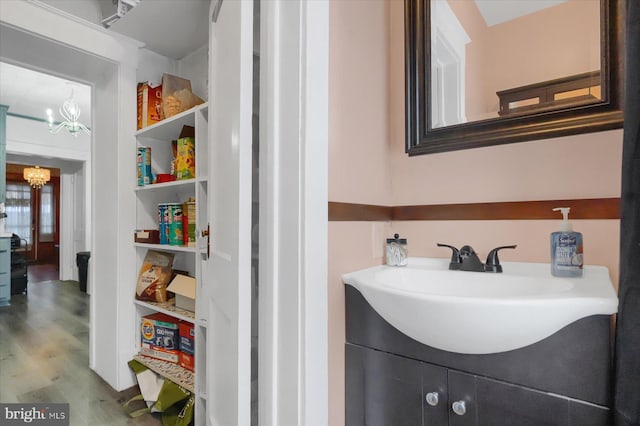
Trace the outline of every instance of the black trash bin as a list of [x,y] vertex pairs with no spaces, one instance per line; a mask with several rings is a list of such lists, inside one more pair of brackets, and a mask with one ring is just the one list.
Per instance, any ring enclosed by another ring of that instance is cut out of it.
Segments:
[[78,267],[79,274],[80,290],[86,293],[87,289],[88,269],[88,264],[90,256],[90,252],[86,251],[78,252],[76,258],[76,263]]

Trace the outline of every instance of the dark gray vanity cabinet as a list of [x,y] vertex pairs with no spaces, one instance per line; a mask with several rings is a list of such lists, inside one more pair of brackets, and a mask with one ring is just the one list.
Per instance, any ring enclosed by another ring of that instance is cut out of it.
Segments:
[[608,424],[608,411],[602,408],[566,398],[487,378],[450,369],[355,345],[346,344],[346,426],[387,426],[391,425],[424,426],[544,426],[603,426]]
[[510,426],[606,426],[610,424],[608,404],[610,399],[608,324],[607,318],[586,318],[547,339],[525,348],[499,354],[469,355],[446,352],[421,344],[400,333],[375,312],[358,291],[346,285],[347,318],[346,331],[346,426],[443,426],[447,425]]
[[[347,397],[346,412],[346,426],[355,425],[383,426],[392,425],[418,425],[433,426],[447,424],[448,413],[446,408],[447,382],[447,370],[443,368],[367,348],[347,344],[346,349],[346,393]],[[425,402],[426,394],[437,393],[438,403],[434,408]]]

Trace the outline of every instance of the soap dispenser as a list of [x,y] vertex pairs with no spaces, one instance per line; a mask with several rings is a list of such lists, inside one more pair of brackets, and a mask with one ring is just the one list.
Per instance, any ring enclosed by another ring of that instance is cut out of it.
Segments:
[[552,275],[560,277],[581,277],[583,274],[583,238],[581,233],[573,231],[572,226],[568,219],[570,207],[562,207],[560,208],[554,208],[553,211],[561,211],[563,218],[558,231],[551,233],[551,271]]

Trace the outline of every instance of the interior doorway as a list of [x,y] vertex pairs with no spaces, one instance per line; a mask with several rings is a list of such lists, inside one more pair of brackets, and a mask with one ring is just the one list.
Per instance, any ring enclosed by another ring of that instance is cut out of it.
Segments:
[[5,224],[7,231],[20,237],[21,243],[19,249],[31,264],[44,264],[55,265],[56,269],[59,264],[59,253],[60,241],[59,234],[60,212],[60,169],[50,168],[51,180],[40,188],[33,187],[23,179],[23,170],[26,166],[15,164],[7,163],[6,186],[6,209],[8,216]]

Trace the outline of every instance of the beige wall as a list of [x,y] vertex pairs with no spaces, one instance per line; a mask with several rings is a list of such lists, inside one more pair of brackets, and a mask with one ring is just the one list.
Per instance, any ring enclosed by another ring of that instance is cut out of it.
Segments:
[[[574,0],[487,28],[482,18],[470,19],[472,12],[480,14],[474,2],[463,0],[447,0],[455,13],[461,15],[462,24],[469,28],[472,41],[466,46],[467,79],[466,108],[467,118],[471,120],[497,116],[499,102],[496,92],[507,89],[600,69],[599,0]],[[482,22],[484,28],[478,29],[478,20]]]
[[[330,3],[330,104],[329,201],[385,205],[402,205],[612,197],[620,196],[621,130],[408,158],[404,151],[404,109],[403,2],[399,0],[337,0]],[[449,253],[435,247],[436,241],[458,245],[471,244],[483,257],[493,246],[516,243],[518,249],[501,253],[502,260],[549,262],[549,233],[557,229],[555,221],[420,221],[386,223],[364,222],[329,222],[329,425],[344,425],[344,289],[340,274],[382,263],[383,239],[396,231],[408,238],[410,256],[448,257]],[[586,263],[608,266],[615,283],[618,273],[619,220],[582,220],[574,222],[574,228],[584,233]]]

